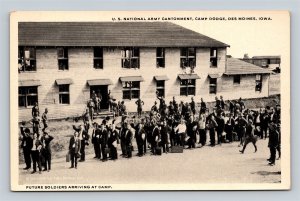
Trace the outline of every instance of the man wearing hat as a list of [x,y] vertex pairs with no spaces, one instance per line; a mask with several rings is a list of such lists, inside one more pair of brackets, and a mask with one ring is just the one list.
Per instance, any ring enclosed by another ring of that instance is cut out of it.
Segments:
[[108,132],[106,126],[106,120],[103,120],[101,126],[101,128],[99,132],[100,138],[100,144],[102,155],[102,160],[103,162],[107,161],[107,153],[105,152],[105,148],[107,148]]
[[269,141],[268,146],[270,150],[270,158],[268,159],[269,163],[271,166],[275,165],[276,153],[276,148],[278,147],[279,143],[279,134],[277,130],[276,129],[276,124],[275,126],[274,122],[270,122],[269,125]]
[[26,166],[24,169],[25,170],[27,170],[31,168],[31,149],[33,145],[33,140],[30,135],[30,130],[29,128],[25,128],[25,122],[22,122],[21,128],[21,132],[22,138],[21,147],[23,150],[24,158]]
[[98,125],[95,121],[93,124],[92,138],[91,138],[93,146],[94,146],[95,157],[93,157],[99,159],[101,158],[100,143],[99,139],[100,137],[100,130]]
[[51,156],[52,152],[51,151],[51,147],[50,143],[53,139],[54,138],[50,135],[49,134],[49,130],[47,129],[43,131],[43,136],[41,137],[41,141],[43,146],[42,153],[44,160],[44,170],[42,171],[48,171],[48,173],[51,169]]
[[143,120],[142,118],[140,123],[139,121],[135,128],[135,135],[136,141],[138,148],[138,154],[136,154],[140,157],[144,155],[144,143],[146,139],[146,133],[144,129],[144,118]]
[[132,133],[130,124],[126,121],[124,123],[124,137],[126,152],[126,158],[131,158],[132,156],[132,141],[133,133]]
[[70,138],[69,147],[69,151],[71,158],[71,167],[69,168],[74,168],[74,166],[76,170],[77,168],[77,161],[79,154],[80,148],[81,142],[80,144],[79,133],[76,131],[75,131],[73,136]]
[[257,136],[254,135],[254,132],[255,128],[253,124],[253,120],[251,119],[248,120],[248,125],[246,127],[245,138],[244,145],[242,150],[239,151],[243,154],[246,148],[247,144],[251,142],[253,145],[255,149],[255,153],[257,150],[256,142],[257,140]]

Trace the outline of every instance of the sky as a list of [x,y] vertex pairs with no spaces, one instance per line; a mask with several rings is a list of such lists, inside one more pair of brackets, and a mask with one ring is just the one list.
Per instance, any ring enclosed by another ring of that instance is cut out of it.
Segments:
[[[288,12],[256,12],[258,11],[250,12],[245,11],[241,12],[228,11],[223,13],[200,12],[199,16],[208,17],[221,17],[225,15],[226,21],[222,20],[194,20],[189,22],[185,21],[177,21],[175,23],[203,34],[220,41],[230,45],[227,51],[227,54],[239,58],[243,57],[246,52],[251,57],[261,55],[274,55],[289,56],[289,37],[290,35],[289,30],[290,28]],[[230,16],[231,19],[242,17],[255,17],[257,20],[228,20]],[[261,16],[272,20],[259,20]]]

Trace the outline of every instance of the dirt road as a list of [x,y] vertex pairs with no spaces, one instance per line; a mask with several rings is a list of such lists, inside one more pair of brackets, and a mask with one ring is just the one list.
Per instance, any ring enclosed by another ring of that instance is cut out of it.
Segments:
[[[221,146],[211,147],[207,146],[190,150],[184,150],[184,153],[170,153],[159,156],[150,156],[149,152],[145,157],[139,157],[135,156],[130,159],[120,158],[115,161],[102,162],[98,160],[93,159],[93,155],[88,155],[86,161],[78,164],[78,169],[69,169],[70,163],[66,163],[64,158],[54,159],[51,171],[40,174],[30,174],[31,171],[26,171],[22,169],[24,165],[20,164],[20,184],[74,184],[78,183],[83,184],[87,183],[94,184],[120,184],[125,183],[130,184],[149,183],[147,184],[182,183],[245,183],[278,183],[281,179],[280,172],[281,168],[279,159],[275,166],[269,166],[266,160],[269,156],[269,150],[267,146],[268,140],[259,140],[257,144],[258,148],[258,153],[253,153],[254,149],[251,143],[249,144],[244,154],[240,154],[237,141],[231,144],[224,144]],[[136,155],[136,151],[132,154]],[[119,149],[118,154],[121,154]]]

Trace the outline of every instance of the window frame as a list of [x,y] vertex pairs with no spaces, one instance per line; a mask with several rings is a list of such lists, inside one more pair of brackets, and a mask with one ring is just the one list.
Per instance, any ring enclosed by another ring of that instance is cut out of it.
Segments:
[[[70,103],[70,84],[61,84],[63,85],[58,85],[58,93],[59,97],[58,95],[59,101],[57,102],[61,105],[69,105]],[[68,101],[67,103],[63,103],[63,96],[67,96],[68,97]],[[67,90],[62,90],[61,92],[61,88],[64,88],[62,87],[67,87]]]
[[[255,79],[255,91],[257,92],[261,92],[262,90],[262,76],[263,78],[262,74],[256,74]],[[259,76],[259,80],[258,78]]]
[[[103,63],[103,47],[94,47],[93,50],[93,68],[96,69],[102,69],[104,68]],[[100,56],[98,55],[96,55],[96,50],[100,50]],[[100,66],[96,66],[97,62],[96,64],[97,60],[99,62],[100,60]]]
[[[180,67],[183,68],[195,68],[196,66],[196,48],[194,47],[184,47],[180,48]],[[194,55],[190,55],[190,51],[188,50],[193,49]],[[187,64],[185,67],[185,63],[187,62]],[[185,62],[182,61],[186,60],[185,61]]]
[[[57,54],[58,66],[58,70],[61,71],[69,70],[69,48],[67,47],[57,47]],[[61,48],[63,52],[63,56],[62,57],[59,55],[60,53],[59,51],[61,50]],[[63,62],[65,63],[61,63],[66,65],[65,67],[61,67],[60,63]]]
[[[217,94],[217,78],[210,78],[209,83],[209,94]],[[213,89],[215,90],[212,90]]]
[[[233,75],[233,84],[238,85],[240,84],[241,80],[241,75]],[[237,80],[237,78],[238,78],[238,79]]]
[[[22,86],[20,87],[19,85],[18,92],[18,107],[21,108],[30,108],[34,106],[35,102],[38,102],[38,86]],[[36,97],[36,100],[32,102],[34,103],[32,105],[28,105],[30,101],[27,99],[30,97]],[[20,97],[23,97],[25,105],[24,106],[20,106]],[[30,89],[33,89],[37,92],[35,93],[29,93],[30,91]],[[24,94],[20,94],[20,90],[22,90],[22,87],[25,92]]]
[[[156,50],[156,67],[159,68],[165,68],[165,48],[163,47],[157,47]],[[161,55],[157,54],[160,52],[163,54]],[[162,63],[162,65],[158,65],[161,63]]]
[[[30,46],[18,46],[18,69],[19,73],[22,72],[35,72],[37,71],[36,58],[36,47]],[[29,52],[29,58],[26,58],[26,53],[27,49]],[[27,65],[27,61],[29,61],[29,65]],[[32,57],[32,52],[33,52],[33,56]],[[32,50],[34,51],[30,51],[31,50]]]
[[165,97],[165,80],[157,80],[156,83],[156,91],[158,92],[158,96],[163,97]]
[[196,94],[196,79],[182,79],[184,80],[180,80],[180,96],[187,96],[191,95],[195,96]]
[[[125,81],[123,82],[122,83],[122,99],[125,100],[139,99],[140,97],[140,81]],[[129,97],[125,97],[124,94],[124,92],[128,92]],[[134,97],[135,93],[134,95],[133,92],[136,93],[137,91],[138,96],[136,97]],[[137,84],[137,86],[132,86],[135,84]],[[128,86],[125,85],[129,84],[128,85]]]
[[[138,47],[124,47],[121,51],[121,67],[124,69],[139,69],[140,67],[140,48]],[[136,61],[136,65],[138,65],[134,67],[134,61]],[[125,64],[125,62],[130,62],[127,64]],[[128,54],[127,56],[127,51],[129,51]],[[125,66],[128,65],[128,67]],[[136,55],[137,53],[137,57]]]
[[[210,68],[218,68],[218,48],[210,48]],[[215,50],[215,56],[214,53],[212,55],[212,51],[213,53]]]

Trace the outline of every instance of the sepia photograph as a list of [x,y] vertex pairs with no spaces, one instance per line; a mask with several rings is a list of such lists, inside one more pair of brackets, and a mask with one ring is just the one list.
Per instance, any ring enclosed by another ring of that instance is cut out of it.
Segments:
[[288,11],[101,11],[63,12],[45,11],[17,11],[10,14],[10,103],[11,191],[98,191],[153,190],[290,190],[290,15]]

